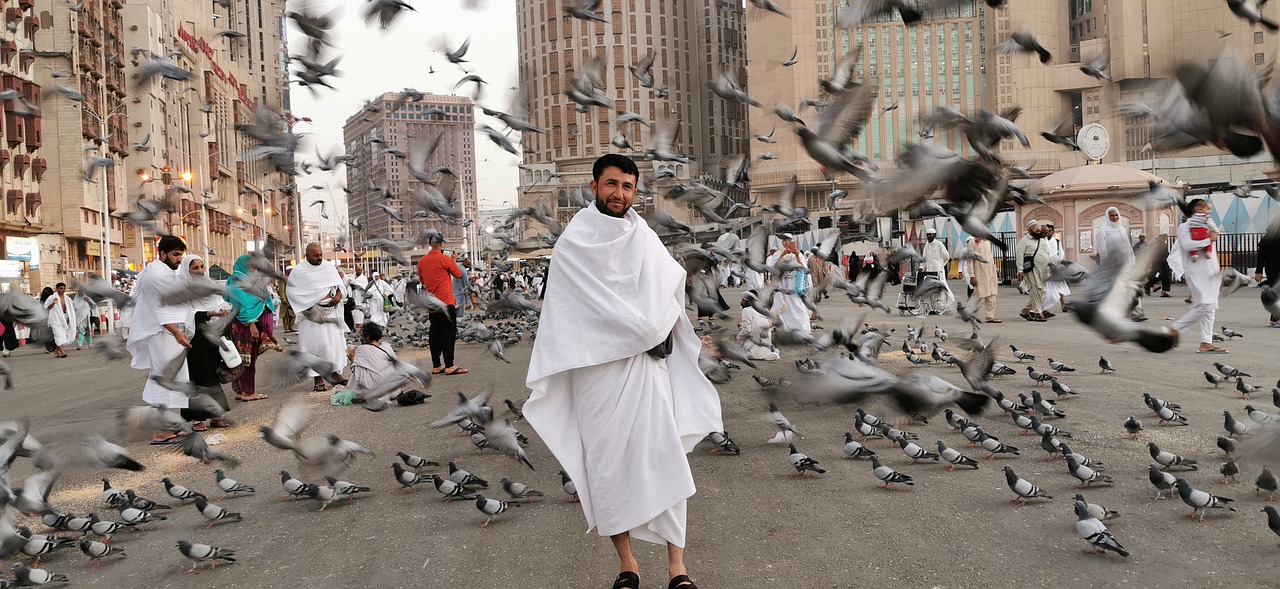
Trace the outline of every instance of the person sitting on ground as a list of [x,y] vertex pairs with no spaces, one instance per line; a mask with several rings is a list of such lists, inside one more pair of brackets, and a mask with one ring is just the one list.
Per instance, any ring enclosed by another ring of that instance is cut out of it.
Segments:
[[394,362],[397,358],[391,346],[381,342],[383,335],[383,327],[375,322],[366,322],[362,327],[360,336],[361,346],[348,348],[348,357],[352,364],[352,370],[349,384],[352,389],[363,392],[376,389],[394,375]]
[[759,294],[754,290],[749,290],[742,293],[741,304],[742,309],[740,327],[737,339],[742,348],[752,360],[774,361],[780,359],[780,352],[772,345],[771,337],[774,327],[771,321],[754,308],[751,303]]

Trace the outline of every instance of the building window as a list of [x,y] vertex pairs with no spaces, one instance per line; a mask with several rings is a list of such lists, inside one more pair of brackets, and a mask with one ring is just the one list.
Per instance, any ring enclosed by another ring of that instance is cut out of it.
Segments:
[[1265,53],[1255,53],[1254,58],[1255,65],[1263,65],[1265,61]]

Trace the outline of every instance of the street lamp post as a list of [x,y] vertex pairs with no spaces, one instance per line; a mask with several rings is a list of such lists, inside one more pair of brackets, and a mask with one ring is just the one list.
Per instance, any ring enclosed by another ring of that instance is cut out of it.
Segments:
[[[110,235],[109,212],[109,175],[113,166],[102,166],[103,172],[102,208],[101,215],[103,232],[102,239],[101,257],[103,265],[104,279],[113,284],[110,264]],[[89,115],[99,122],[100,128],[100,140],[103,158],[109,158],[109,151],[106,138],[108,134],[108,121],[113,117],[127,114],[123,111],[124,103],[122,103],[104,117],[95,113],[82,103],[81,110]],[[107,317],[108,333],[114,332],[114,304],[111,298],[107,298]]]

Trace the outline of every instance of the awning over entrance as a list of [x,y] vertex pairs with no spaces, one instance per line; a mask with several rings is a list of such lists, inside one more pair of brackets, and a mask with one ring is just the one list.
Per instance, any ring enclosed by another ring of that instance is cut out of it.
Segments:
[[228,280],[232,275],[218,265],[212,265],[208,271],[208,277],[213,280],[218,281],[223,281]]

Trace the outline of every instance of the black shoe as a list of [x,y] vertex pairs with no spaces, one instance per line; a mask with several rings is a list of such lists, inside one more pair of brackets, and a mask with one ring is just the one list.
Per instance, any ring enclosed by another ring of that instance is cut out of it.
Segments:
[[669,581],[668,589],[697,589],[697,587],[687,575],[678,575]]
[[635,572],[627,571],[623,571],[616,577],[611,589],[639,589],[639,576]]
[[1165,292],[1160,295],[1161,298],[1170,298],[1170,295],[1166,292]]
[[1046,311],[1045,310],[1042,314],[1045,319],[1048,319],[1056,316],[1056,314]]

